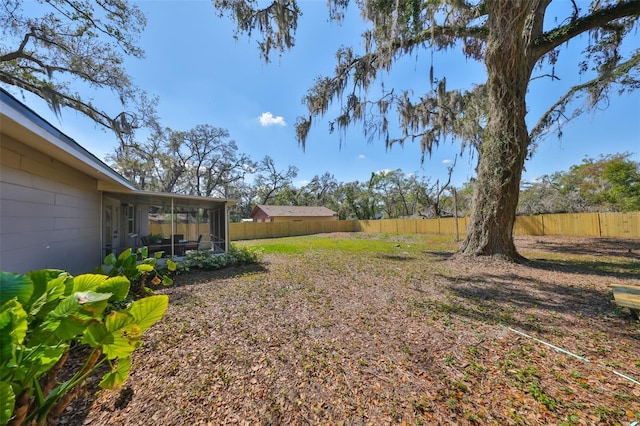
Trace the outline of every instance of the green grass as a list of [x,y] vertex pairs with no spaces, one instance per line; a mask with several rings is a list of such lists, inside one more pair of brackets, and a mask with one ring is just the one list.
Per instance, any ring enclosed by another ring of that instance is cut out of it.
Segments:
[[335,238],[318,235],[301,236],[270,239],[239,241],[233,242],[239,246],[256,247],[262,249],[265,254],[275,253],[292,255],[308,252],[340,252],[344,254],[405,254],[409,255],[427,251],[453,251],[457,250],[457,244],[451,236],[411,235],[407,236],[384,234],[368,234],[358,233],[349,238]]
[[[306,253],[376,256],[394,260],[410,260],[422,254],[435,255],[454,252],[458,250],[459,244],[451,235],[432,235],[418,234],[402,235],[383,233],[376,233],[354,232],[347,235],[327,236],[322,234],[266,239],[236,241],[232,242],[239,247],[256,247],[266,254],[300,255]],[[550,262],[568,267],[592,271],[598,274],[618,274],[631,276],[640,273],[640,262],[623,257],[615,256],[603,256],[596,253],[555,253],[545,250],[543,245],[541,250],[525,249],[520,253],[530,260]]]

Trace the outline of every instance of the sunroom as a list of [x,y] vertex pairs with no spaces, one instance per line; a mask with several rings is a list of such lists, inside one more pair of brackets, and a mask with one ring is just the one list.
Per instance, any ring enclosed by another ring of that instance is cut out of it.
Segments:
[[228,209],[236,203],[230,200],[166,193],[136,191],[127,193],[103,192],[102,225],[103,232],[102,239],[103,255],[118,254],[128,248],[148,247],[150,253],[161,252],[163,256],[175,257],[184,255],[191,250],[210,250],[220,254],[226,252],[229,246]]

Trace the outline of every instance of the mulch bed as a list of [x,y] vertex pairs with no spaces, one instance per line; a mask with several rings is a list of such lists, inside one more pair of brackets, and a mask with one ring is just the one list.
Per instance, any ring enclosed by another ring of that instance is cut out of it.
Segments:
[[[640,419],[640,386],[619,374],[640,380],[640,326],[629,313],[614,306],[608,285],[621,282],[639,284],[640,241],[577,238],[517,237],[517,247],[531,262],[519,265],[494,261],[459,261],[452,252],[404,250],[412,241],[398,238],[397,253],[356,255],[312,251],[301,255],[265,255],[263,263],[216,272],[201,272],[177,277],[174,285],[159,291],[170,295],[170,306],[164,318],[145,334],[145,345],[136,352],[130,377],[122,390],[93,392],[70,406],[59,424],[86,425],[169,425],[226,424],[254,425],[517,424],[628,424]],[[607,270],[611,258],[618,258],[618,268]]]

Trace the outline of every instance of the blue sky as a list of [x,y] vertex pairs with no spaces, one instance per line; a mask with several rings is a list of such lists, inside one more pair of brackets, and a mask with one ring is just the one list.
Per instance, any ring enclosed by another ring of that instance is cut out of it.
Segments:
[[[367,142],[359,126],[353,126],[341,139],[338,133],[329,134],[327,121],[315,120],[304,151],[296,145],[294,124],[296,117],[307,113],[300,101],[317,76],[330,75],[335,65],[335,52],[342,44],[362,51],[360,35],[364,26],[356,11],[352,10],[342,25],[329,21],[325,0],[302,0],[300,4],[304,15],[299,23],[295,48],[266,64],[260,59],[255,41],[242,36],[237,41],[233,37],[233,22],[218,17],[210,1],[156,1],[135,2],[147,15],[148,22],[139,44],[147,52],[144,60],[127,60],[126,66],[135,84],[161,100],[158,109],[162,125],[177,130],[188,130],[201,123],[227,129],[241,152],[249,154],[256,162],[269,154],[280,170],[294,164],[300,170],[294,185],[301,186],[317,175],[329,172],[342,182],[365,180],[375,171],[400,168],[405,172],[429,176],[433,181],[446,178],[447,167],[459,151],[457,142],[446,142],[421,164],[420,144],[409,143],[386,150],[383,141]],[[533,158],[526,163],[523,180],[533,180],[542,175],[564,170],[586,158],[626,151],[635,153],[632,159],[640,162],[640,91],[629,95],[612,94],[609,106],[589,112],[564,127],[562,140],[551,134],[541,145]],[[91,121],[70,110],[64,110],[59,119],[39,100],[26,95],[28,105],[101,159],[116,148],[116,138],[94,126]],[[571,85],[581,81],[575,64],[586,41],[585,39],[569,43],[569,50],[563,51],[556,71],[561,80],[539,79],[532,82],[528,99],[529,117],[533,121]],[[484,81],[483,64],[465,60],[456,49],[434,56],[435,77],[446,76],[449,89]],[[424,51],[418,58],[404,60],[388,75],[383,76],[385,86],[413,90],[418,94],[428,91],[430,56]],[[476,158],[465,155],[457,161],[452,183],[458,186],[473,177]],[[96,103],[113,104],[111,97],[104,93],[96,96]],[[335,107],[328,112],[328,118],[335,116]],[[638,49],[640,39],[629,45]]]

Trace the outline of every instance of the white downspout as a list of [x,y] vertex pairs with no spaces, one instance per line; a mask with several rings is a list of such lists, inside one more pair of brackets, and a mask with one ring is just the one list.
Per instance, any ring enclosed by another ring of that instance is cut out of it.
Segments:
[[174,199],[172,196],[171,201],[171,233],[170,237],[171,241],[171,255],[172,259],[175,255],[174,246],[174,236],[176,232],[175,227],[175,222],[174,218],[175,214],[174,205]]
[[105,235],[104,224],[104,192],[100,191],[100,213],[99,211],[100,219],[100,230],[99,228],[100,236],[100,256],[98,264],[102,265],[105,255],[103,251],[105,247],[105,238],[104,233]]
[[224,214],[225,228],[225,252],[226,254],[229,250],[230,241],[229,228],[229,207],[227,202],[225,202],[224,208],[225,216]]

